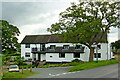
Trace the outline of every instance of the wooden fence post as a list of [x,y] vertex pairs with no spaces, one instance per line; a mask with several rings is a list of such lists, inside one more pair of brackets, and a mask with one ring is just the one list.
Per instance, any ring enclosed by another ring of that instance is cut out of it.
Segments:
[[30,67],[30,72],[32,72],[32,67]]
[[24,72],[23,66],[22,65],[22,75]]

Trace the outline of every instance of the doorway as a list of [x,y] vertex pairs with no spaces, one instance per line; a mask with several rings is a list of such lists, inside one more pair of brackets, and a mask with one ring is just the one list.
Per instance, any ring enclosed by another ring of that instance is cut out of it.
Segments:
[[41,56],[38,52],[38,61],[41,61]]

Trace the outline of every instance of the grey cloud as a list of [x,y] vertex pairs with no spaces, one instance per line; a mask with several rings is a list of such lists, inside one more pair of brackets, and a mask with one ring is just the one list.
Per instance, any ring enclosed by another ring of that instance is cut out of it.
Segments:
[[3,19],[4,19],[15,25],[21,26],[22,25],[31,24],[42,23],[45,19],[43,18],[39,19],[39,18],[36,20],[31,20],[31,18],[36,17],[40,14],[45,14],[50,12],[54,12],[54,10],[59,10],[63,8],[68,6],[69,4],[64,2],[64,5],[63,2],[58,3],[60,2],[3,2],[2,7],[2,12],[3,16],[2,14]]

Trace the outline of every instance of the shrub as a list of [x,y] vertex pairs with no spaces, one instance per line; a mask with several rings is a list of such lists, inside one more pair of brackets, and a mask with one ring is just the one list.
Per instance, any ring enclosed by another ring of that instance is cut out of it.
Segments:
[[73,62],[69,63],[69,66],[75,66],[79,64],[78,62]]
[[10,62],[14,62],[14,60],[10,60]]
[[23,66],[24,69],[28,68],[26,67],[30,68],[30,67],[34,68],[35,66],[36,65],[20,65],[19,67],[21,70],[22,66]]
[[49,65],[49,67],[56,67],[56,65]]
[[74,59],[73,61],[72,59],[72,62],[76,62],[83,63],[84,61],[78,59]]
[[15,61],[14,65],[18,65],[17,61],[16,63]]
[[61,67],[69,66],[69,64],[67,63],[65,64],[61,64]]

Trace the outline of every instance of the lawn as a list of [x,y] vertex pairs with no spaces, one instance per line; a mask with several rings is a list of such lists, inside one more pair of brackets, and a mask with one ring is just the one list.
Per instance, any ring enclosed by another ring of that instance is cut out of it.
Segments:
[[[11,72],[3,73],[3,78],[21,78],[25,78],[32,75],[39,74],[39,72],[30,72],[29,70],[25,70],[23,74],[21,73],[23,72]],[[2,79],[4,80],[6,79]]]
[[116,60],[105,60],[101,61],[98,61],[98,63],[94,61],[92,62],[86,62],[82,64],[77,65],[69,69],[71,70],[68,71],[72,72],[76,71],[80,71],[90,69],[99,67],[109,65],[118,63],[118,61]]

